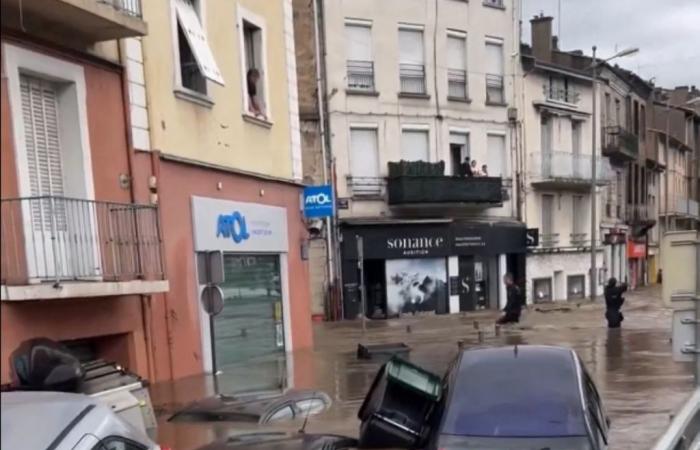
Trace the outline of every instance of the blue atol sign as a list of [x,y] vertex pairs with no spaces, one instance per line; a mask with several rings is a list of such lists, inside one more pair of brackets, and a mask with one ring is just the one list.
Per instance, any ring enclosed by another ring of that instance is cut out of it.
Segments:
[[334,211],[332,187],[329,185],[323,185],[321,186],[310,186],[305,188],[303,193],[304,211],[305,218],[316,218],[329,217],[333,216]]
[[244,216],[239,211],[235,211],[231,214],[219,214],[217,222],[217,230],[216,237],[230,238],[237,244],[247,239],[251,236],[248,232],[246,221]]

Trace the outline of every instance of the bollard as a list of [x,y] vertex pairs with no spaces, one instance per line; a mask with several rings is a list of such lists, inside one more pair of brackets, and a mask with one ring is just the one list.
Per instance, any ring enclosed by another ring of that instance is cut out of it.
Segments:
[[497,323],[495,326],[495,336],[500,336],[500,333],[501,329],[499,325]]
[[406,333],[410,333],[408,334],[412,333],[412,330],[411,325],[407,325],[406,328]]
[[473,323],[474,329],[479,330],[479,323],[478,321],[474,321]]
[[483,343],[484,341],[484,333],[483,331],[479,331],[478,334],[478,341],[479,343]]

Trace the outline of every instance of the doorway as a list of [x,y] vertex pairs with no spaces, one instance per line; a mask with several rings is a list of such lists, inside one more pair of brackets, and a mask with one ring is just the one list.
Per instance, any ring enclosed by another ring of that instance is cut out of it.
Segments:
[[366,315],[368,318],[379,319],[387,318],[386,278],[385,273],[386,264],[385,260],[377,259],[364,260],[364,281],[366,292]]

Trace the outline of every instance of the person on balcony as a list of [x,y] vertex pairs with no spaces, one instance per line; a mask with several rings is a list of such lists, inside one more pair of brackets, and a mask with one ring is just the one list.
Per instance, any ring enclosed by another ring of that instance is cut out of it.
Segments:
[[472,177],[473,175],[471,167],[470,160],[469,156],[466,156],[463,163],[460,164],[460,175],[464,177]]
[[481,173],[480,169],[478,168],[478,164],[476,160],[472,160],[471,163],[471,168],[472,176],[473,176],[477,177],[482,176]]
[[481,170],[481,176],[487,177],[489,176],[488,173],[487,165],[485,164],[483,164]]

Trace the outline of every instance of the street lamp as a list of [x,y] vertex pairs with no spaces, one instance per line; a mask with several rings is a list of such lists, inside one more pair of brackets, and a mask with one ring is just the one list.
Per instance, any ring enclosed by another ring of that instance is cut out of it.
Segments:
[[597,288],[597,263],[596,259],[597,247],[596,237],[597,233],[597,173],[596,168],[597,158],[597,138],[596,134],[597,126],[596,122],[597,80],[597,69],[599,65],[616,58],[631,55],[638,52],[639,48],[628,48],[623,50],[604,60],[597,61],[596,56],[597,46],[592,46],[592,62],[591,66],[592,72],[592,143],[591,170],[591,259],[590,282],[590,300],[595,300]]

